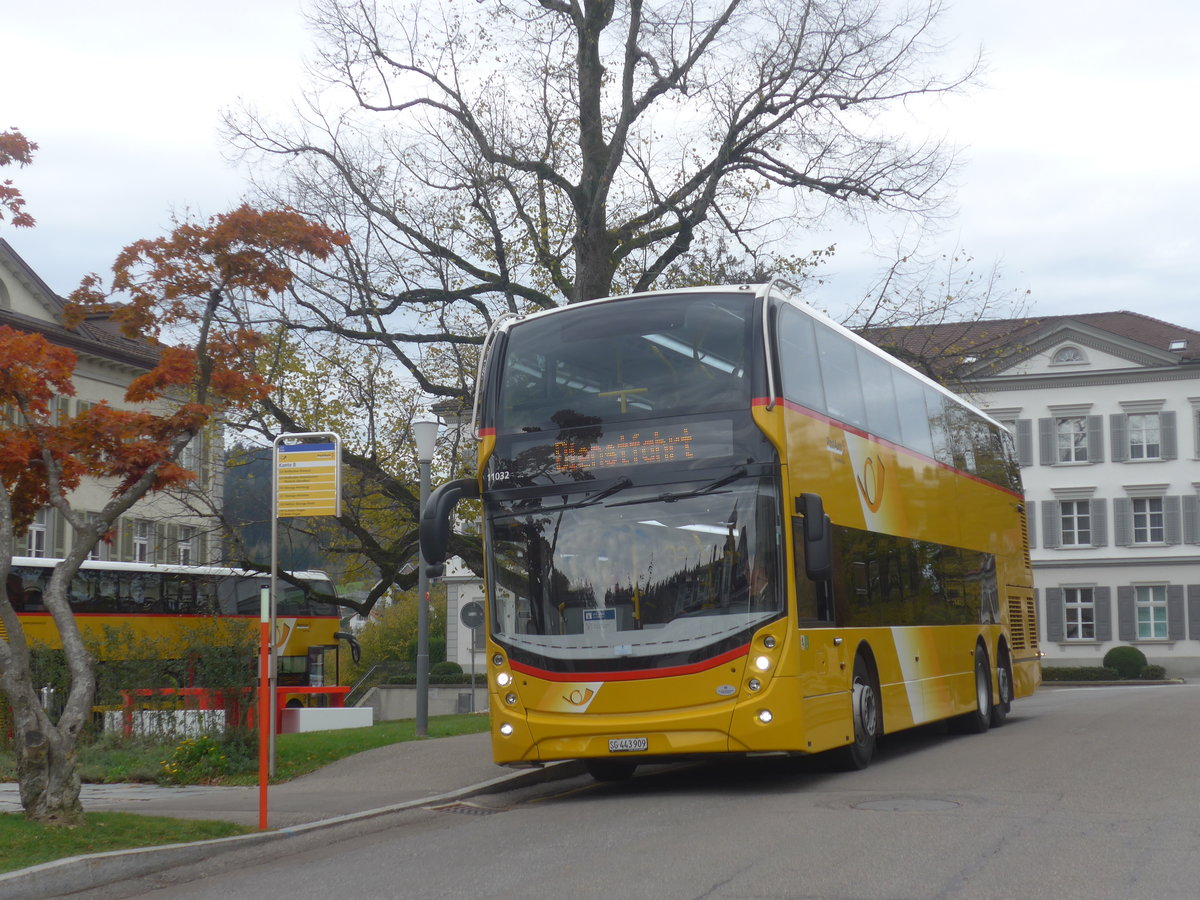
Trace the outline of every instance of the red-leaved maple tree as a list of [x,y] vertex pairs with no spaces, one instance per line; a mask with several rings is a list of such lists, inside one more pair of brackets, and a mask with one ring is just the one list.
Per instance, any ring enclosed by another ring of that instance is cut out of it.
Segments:
[[[37,150],[37,144],[30,141],[15,127],[0,133],[0,167],[13,164],[20,166],[28,165],[32,160],[33,151]],[[25,200],[10,178],[0,182],[0,221],[4,221],[6,209],[11,217],[11,224],[15,227],[31,227],[35,225],[35,219],[24,210]]]
[[[90,275],[70,297],[65,325],[73,326],[87,317],[103,316],[119,324],[125,335],[156,351],[159,364],[130,383],[122,409],[101,402],[70,418],[52,417],[53,398],[73,395],[74,353],[39,336],[0,326],[0,403],[11,406],[14,414],[0,423],[0,584],[7,584],[16,537],[26,532],[37,510],[49,504],[67,521],[74,535],[68,554],[56,567],[42,598],[61,635],[71,685],[58,720],[53,722],[41,705],[32,681],[30,654],[19,618],[5,592],[0,601],[0,617],[9,639],[0,641],[0,685],[12,706],[20,795],[26,815],[38,821],[71,824],[83,818],[76,750],[79,735],[90,718],[95,690],[94,668],[68,604],[68,587],[83,561],[123,513],[146,494],[186,485],[195,475],[176,462],[183,448],[221,412],[255,403],[270,389],[254,370],[250,356],[262,341],[255,331],[224,324],[223,307],[251,296],[263,298],[286,289],[292,277],[285,260],[290,254],[326,258],[348,238],[291,210],[259,210],[245,206],[201,224],[181,223],[168,237],[137,242],[124,250],[114,264],[110,290]],[[104,509],[90,517],[71,508],[71,492],[84,477],[100,479],[113,487]]]

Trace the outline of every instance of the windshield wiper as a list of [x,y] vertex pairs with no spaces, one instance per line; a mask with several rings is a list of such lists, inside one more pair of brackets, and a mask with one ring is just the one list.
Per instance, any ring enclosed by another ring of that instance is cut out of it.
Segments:
[[702,486],[690,490],[673,492],[665,492],[654,497],[637,500],[624,501],[606,505],[611,506],[619,506],[656,501],[669,503],[682,499],[709,494],[730,483],[746,476],[749,472],[745,466],[739,466],[730,473]]
[[579,501],[564,503],[557,506],[544,506],[537,508],[537,512],[542,513],[581,508],[598,503],[622,490],[632,486],[632,480],[627,477],[622,477],[605,488]]

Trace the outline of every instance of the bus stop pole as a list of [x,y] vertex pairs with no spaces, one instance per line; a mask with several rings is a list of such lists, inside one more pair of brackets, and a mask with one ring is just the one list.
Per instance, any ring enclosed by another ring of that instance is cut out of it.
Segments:
[[270,686],[270,590],[269,584],[263,584],[260,589],[260,647],[259,734],[259,830],[268,829],[268,787],[270,775],[270,717],[261,713],[270,706],[268,696],[272,693]]

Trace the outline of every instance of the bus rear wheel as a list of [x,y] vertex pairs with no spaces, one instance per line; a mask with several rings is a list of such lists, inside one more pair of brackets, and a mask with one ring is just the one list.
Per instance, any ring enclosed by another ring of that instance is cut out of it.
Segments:
[[971,712],[958,717],[953,723],[957,732],[970,734],[982,734],[988,730],[991,720],[993,706],[991,700],[991,676],[986,653],[981,646],[976,646],[974,658],[974,672],[976,708]]
[[997,689],[997,702],[992,706],[990,723],[992,727],[999,727],[1004,724],[1010,711],[1013,697],[1013,681],[1010,661],[1006,651],[1001,651],[996,673]]
[[586,760],[586,769],[595,781],[610,782],[625,781],[632,777],[637,767],[636,763],[603,759]]
[[861,770],[868,766],[875,753],[880,722],[879,695],[865,658],[860,654],[855,661],[851,694],[853,729],[853,742],[837,751],[841,767],[847,770]]

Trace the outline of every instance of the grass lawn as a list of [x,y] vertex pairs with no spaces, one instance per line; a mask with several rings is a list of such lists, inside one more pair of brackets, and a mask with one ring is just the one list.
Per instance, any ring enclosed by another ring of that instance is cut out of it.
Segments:
[[[88,812],[86,825],[74,829],[46,827],[27,821],[21,813],[0,814],[0,872],[6,872],[69,856],[222,837],[257,830],[226,822],[186,820],[122,813]],[[83,781],[98,783],[145,781],[179,784],[206,782],[227,785],[257,785],[257,750],[242,757],[231,754],[230,771],[214,778],[195,778],[185,769],[168,782],[163,777],[163,761],[171,757],[175,745],[139,740],[101,741],[79,748]],[[383,746],[416,739],[414,720],[385,722],[366,728],[279,735],[276,741],[276,783],[287,781],[353,754]],[[487,714],[430,717],[427,740],[488,731]],[[0,749],[0,781],[15,780],[15,763],[12,749]]]
[[113,812],[88,813],[86,825],[76,828],[48,828],[28,822],[21,813],[0,813],[0,872],[9,872],[67,857],[117,850],[218,838],[257,831],[255,828],[219,821],[189,820]]

